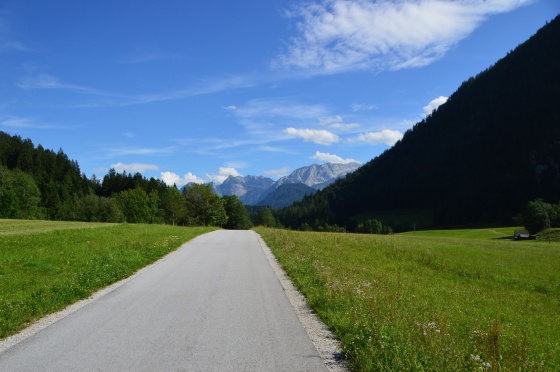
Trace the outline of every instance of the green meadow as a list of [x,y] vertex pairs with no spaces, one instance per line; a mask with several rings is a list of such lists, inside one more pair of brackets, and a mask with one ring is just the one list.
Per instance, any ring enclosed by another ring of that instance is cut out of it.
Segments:
[[445,371],[483,370],[518,371],[560,371],[560,242],[528,241],[516,242],[504,238],[513,235],[514,228],[420,232],[397,235],[371,235],[303,232],[258,228],[259,232],[296,285],[304,294],[315,311],[340,339],[350,366],[355,371]]
[[60,310],[77,301],[86,298],[96,291],[131,275],[139,269],[153,262],[179,247],[185,242],[203,233],[210,231],[214,228],[175,227],[167,225],[114,224],[42,221],[0,220],[0,339],[15,333],[44,316]]
[[427,237],[457,238],[472,239],[512,239],[515,230],[523,230],[523,227],[499,227],[497,228],[459,229],[437,230],[408,231],[408,232],[397,234],[400,235],[408,236]]

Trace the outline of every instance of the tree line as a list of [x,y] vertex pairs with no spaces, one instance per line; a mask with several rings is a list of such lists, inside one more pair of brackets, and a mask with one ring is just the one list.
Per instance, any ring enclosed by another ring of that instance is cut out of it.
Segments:
[[163,181],[153,178],[147,179],[139,173],[134,174],[125,172],[119,173],[112,169],[101,179],[94,177],[88,178],[81,172],[77,162],[69,159],[61,149],[56,153],[39,145],[35,147],[31,140],[8,134],[0,131],[0,218],[27,219],[44,219],[74,221],[102,222],[155,223],[190,226],[198,225],[215,226],[231,229],[249,229],[253,224],[246,209],[236,195],[220,197],[214,194],[210,185],[191,184],[180,190],[174,185],[169,187]]

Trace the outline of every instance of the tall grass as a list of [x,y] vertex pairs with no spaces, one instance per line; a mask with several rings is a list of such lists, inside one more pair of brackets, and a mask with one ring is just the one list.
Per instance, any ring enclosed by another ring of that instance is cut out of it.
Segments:
[[194,237],[211,230],[210,228],[189,228],[160,225],[147,225],[67,223],[40,221],[28,221],[0,220],[0,339],[15,333],[39,318],[62,309],[72,303],[87,297],[97,290],[129,276],[142,267],[155,261]]
[[466,370],[560,370],[560,245],[489,240],[299,232],[258,228],[258,232],[268,244],[296,285],[306,296],[310,304],[341,340],[350,365],[356,371],[428,370],[433,371]]

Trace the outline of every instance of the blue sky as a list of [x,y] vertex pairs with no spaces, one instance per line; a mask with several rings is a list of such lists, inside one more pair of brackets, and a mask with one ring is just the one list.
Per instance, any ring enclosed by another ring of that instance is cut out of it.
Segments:
[[60,148],[79,164],[83,173],[100,178],[112,167],[118,171],[137,172],[181,186],[187,182],[221,182],[229,175],[262,175],[275,179],[305,165],[328,162],[369,161],[394,144],[405,131],[453,93],[463,81],[492,65],[560,13],[559,0],[407,0],[395,1],[339,0],[293,1],[288,0],[128,1],[65,1],[1,0],[0,5],[0,130],[56,151]]

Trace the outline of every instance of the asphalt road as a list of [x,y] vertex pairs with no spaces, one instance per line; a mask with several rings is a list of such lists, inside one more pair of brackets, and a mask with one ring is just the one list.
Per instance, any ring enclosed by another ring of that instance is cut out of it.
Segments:
[[258,236],[253,231],[217,231],[199,237],[188,243],[161,262],[115,290],[6,350],[0,354],[0,371],[264,371],[326,371],[324,364],[298,319],[261,248]]

